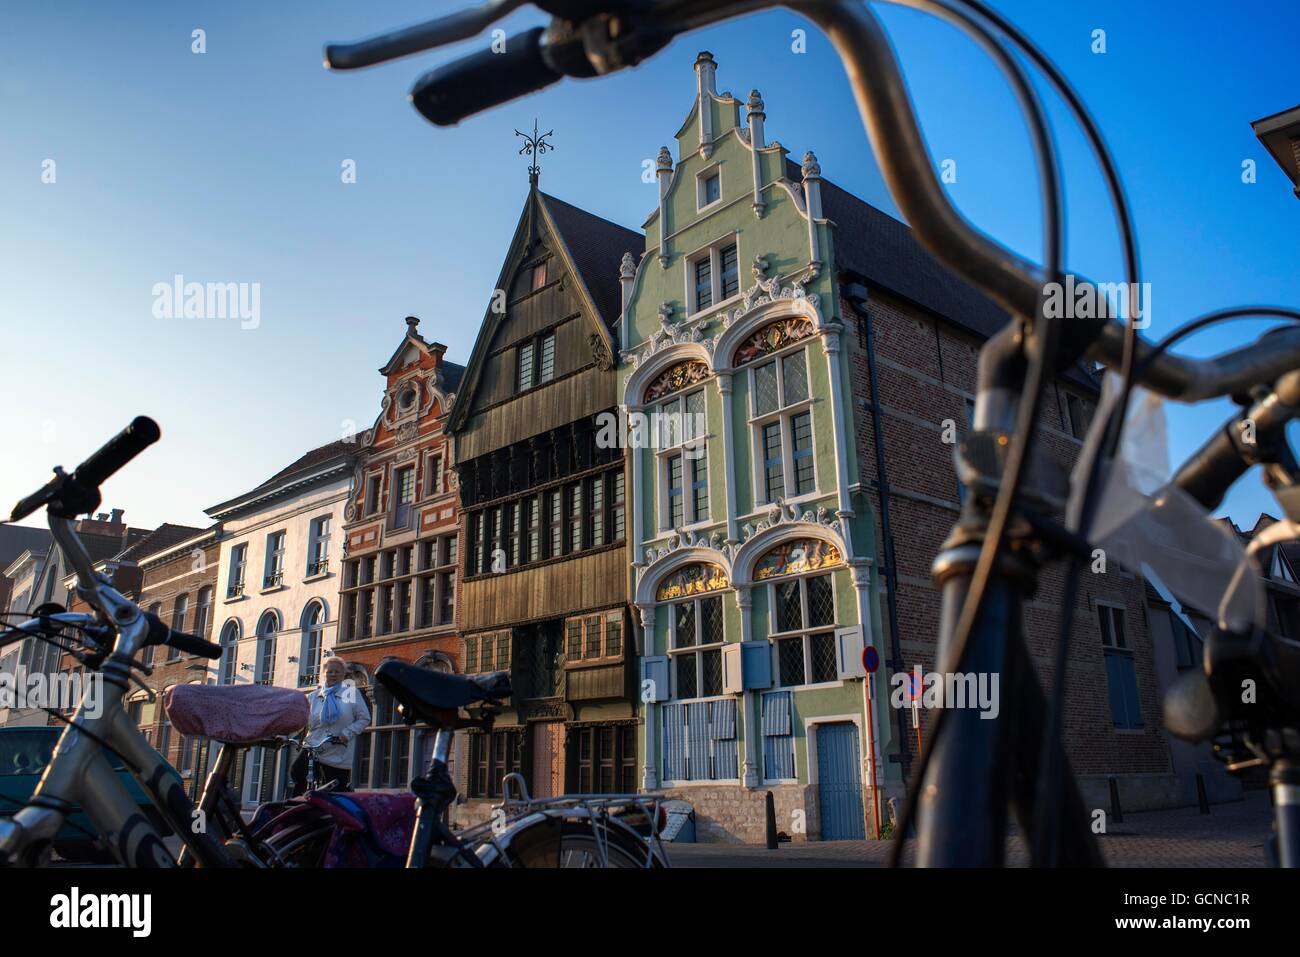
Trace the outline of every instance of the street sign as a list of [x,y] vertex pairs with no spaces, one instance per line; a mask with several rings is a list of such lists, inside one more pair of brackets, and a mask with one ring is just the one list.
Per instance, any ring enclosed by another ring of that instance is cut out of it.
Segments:
[[880,661],[879,652],[872,646],[866,646],[862,653],[862,661],[865,671],[869,674],[874,673],[878,668]]

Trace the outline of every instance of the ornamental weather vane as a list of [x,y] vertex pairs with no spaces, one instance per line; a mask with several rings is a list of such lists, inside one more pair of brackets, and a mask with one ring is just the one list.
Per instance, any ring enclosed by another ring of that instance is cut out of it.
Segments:
[[536,118],[534,124],[534,130],[531,136],[516,129],[515,134],[525,139],[525,144],[519,151],[520,155],[527,155],[533,158],[533,162],[528,169],[531,184],[536,185],[540,174],[540,168],[536,160],[543,154],[555,148],[552,144],[546,142],[546,138],[553,135],[553,130],[549,130],[544,134],[538,134],[538,126]]

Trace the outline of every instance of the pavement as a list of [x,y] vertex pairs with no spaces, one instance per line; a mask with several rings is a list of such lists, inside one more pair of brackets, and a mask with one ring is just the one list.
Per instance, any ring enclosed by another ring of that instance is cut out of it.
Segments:
[[[1125,814],[1123,823],[1111,823],[1099,842],[1109,867],[1133,867],[1262,868],[1266,865],[1264,843],[1271,827],[1271,808],[1267,792],[1254,791],[1238,802],[1212,805],[1210,815],[1201,815],[1196,807]],[[773,851],[762,845],[722,844],[668,844],[669,859],[673,867],[696,868],[723,867],[885,867],[891,845],[888,841],[783,842]],[[1026,867],[1029,859],[1024,841],[1014,832],[1007,837],[1007,866]],[[911,860],[910,842],[903,859],[905,864]]]

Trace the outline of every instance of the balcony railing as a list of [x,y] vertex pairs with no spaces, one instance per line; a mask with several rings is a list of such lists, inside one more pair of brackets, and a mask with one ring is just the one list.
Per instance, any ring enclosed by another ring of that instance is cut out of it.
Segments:
[[243,595],[245,586],[244,581],[240,580],[228,586],[226,597],[229,599],[239,597]]
[[309,576],[323,574],[328,571],[329,563],[328,558],[322,558],[309,563],[307,572]]
[[314,686],[318,684],[319,676],[318,672],[304,672],[299,675],[298,682],[298,687],[303,687]]
[[283,570],[276,570],[264,576],[264,588],[270,588],[278,586],[283,583]]

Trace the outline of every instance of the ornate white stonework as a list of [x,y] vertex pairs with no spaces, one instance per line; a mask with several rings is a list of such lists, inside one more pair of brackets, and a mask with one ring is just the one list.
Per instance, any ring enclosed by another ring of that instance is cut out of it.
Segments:
[[837,533],[842,533],[841,521],[824,506],[819,506],[815,511],[808,509],[801,511],[797,505],[785,503],[780,497],[769,507],[763,520],[744,524],[741,529],[741,539],[737,542],[726,542],[721,531],[715,531],[708,536],[688,530],[678,529],[672,532],[661,545],[648,544],[644,551],[644,563],[637,567],[637,582],[659,562],[682,548],[702,548],[714,551],[725,557],[728,563],[732,562],[743,545],[755,536],[775,526],[784,524],[793,525],[802,524],[831,529]]

